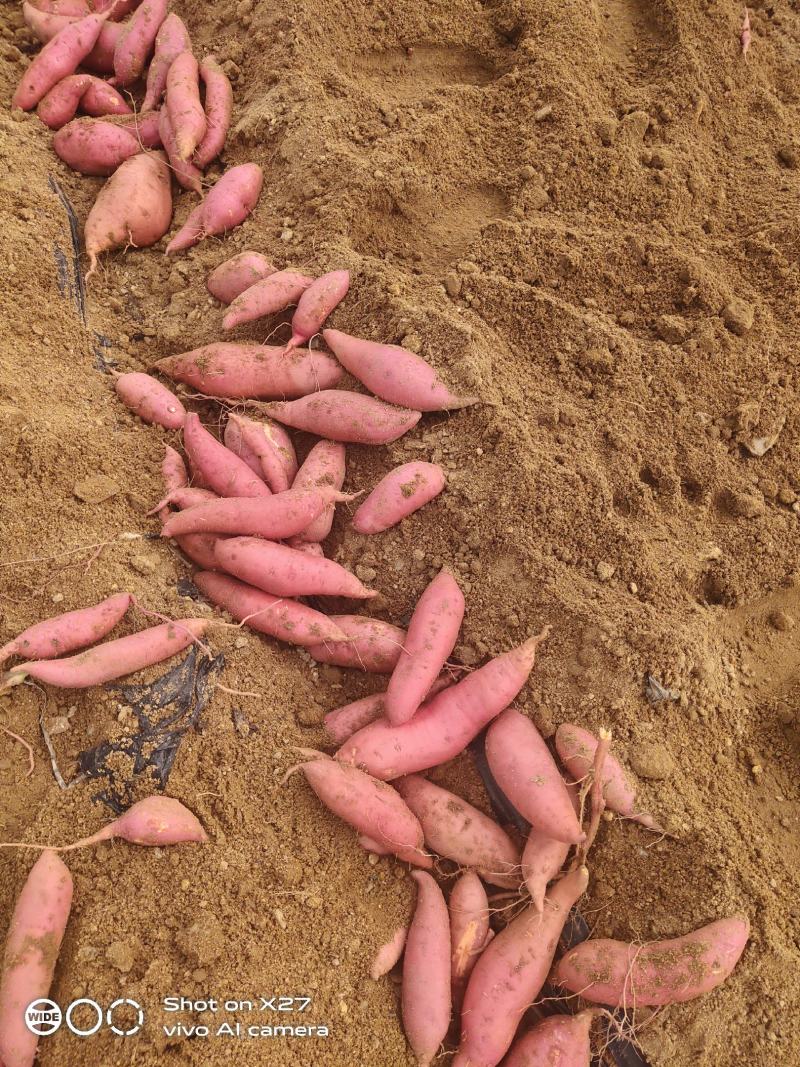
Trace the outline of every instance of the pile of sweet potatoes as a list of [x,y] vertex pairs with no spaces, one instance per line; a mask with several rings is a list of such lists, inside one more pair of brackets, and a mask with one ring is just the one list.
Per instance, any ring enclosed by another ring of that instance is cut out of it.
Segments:
[[[279,270],[259,252],[246,251],[221,264],[207,279],[208,291],[225,306],[223,330],[294,308],[285,346],[221,341],[157,361],[152,371],[114,375],[117,396],[140,419],[181,437],[183,453],[166,443],[163,465],[164,495],[150,513],[193,565],[197,590],[244,626],[306,650],[316,661],[386,675],[385,691],[329,711],[324,726],[334,754],[305,748],[296,767],[323,805],[355,830],[363,849],[408,863],[418,891],[413,919],[377,951],[371,974],[377,981],[402,959],[402,1023],[419,1065],[430,1064],[447,1041],[454,1015],[461,1015],[455,1067],[589,1066],[595,1008],[548,1018],[526,1031],[521,1021],[545,985],[610,1009],[671,1004],[709,992],[729,976],[749,939],[748,917],[736,914],[669,941],[644,945],[592,938],[556,958],[558,941],[569,913],[588,886],[587,857],[605,809],[658,832],[656,819],[639,808],[629,777],[610,749],[612,735],[565,723],[555,735],[555,754],[530,720],[514,707],[549,628],[470,672],[452,661],[466,605],[457,581],[445,568],[426,586],[406,629],[364,613],[333,614],[320,605],[332,597],[367,603],[378,593],[324,553],[336,506],[361,494],[344,492],[347,445],[384,446],[414,429],[426,413],[464,408],[478,399],[452,390],[425,359],[400,346],[361,339],[325,326],[328,318],[349,292],[350,272],[336,269],[316,277],[290,268]],[[171,171],[182,186],[200,193],[203,170],[223,149],[233,107],[230,83],[212,56],[196,62],[186,28],[162,0],[94,0],[25,0],[25,18],[47,44],[25,73],[13,100],[55,129],[55,151],[80,171],[111,175],[86,221],[86,245],[92,267],[106,248],[155,243],[172,221]],[[0,974],[0,1064],[31,1067],[37,1040],[24,1025],[24,1006],[47,993],[71,906],[72,878],[57,853],[116,837],[141,846],[207,841],[199,821],[176,800],[152,796],[83,841],[43,851],[17,901]],[[17,657],[0,681],[0,692],[24,681],[74,688],[99,685],[159,662],[202,640],[214,623],[207,619],[170,620],[121,638],[105,640],[134,602],[125,592],[103,602],[34,624],[0,649],[0,661]],[[409,517],[445,490],[445,473],[435,462],[415,461],[389,470],[354,510],[350,525],[360,535],[377,535]],[[261,168],[248,163],[227,172],[189,216],[166,250],[172,253],[237,225],[252,211],[261,189]],[[524,838],[433,781],[426,774],[462,754],[481,731],[493,781],[529,828]],[[187,404],[192,397],[221,403],[225,417],[220,437]],[[509,922],[495,916],[485,883],[517,899]],[[291,429],[319,437],[300,463]],[[135,115],[125,97],[146,74],[145,97]],[[441,861],[453,865],[457,875],[445,899]],[[345,371],[369,393],[340,388]]]
[[[24,0],[24,20],[45,45],[24,73],[11,103],[27,111],[35,108],[42,121],[54,131],[53,148],[64,163],[84,174],[109,176],[86,220],[85,245],[93,273],[99,253],[118,247],[145,247],[155,244],[167,233],[173,219],[172,175],[181,187],[203,194],[203,171],[222,153],[231,121],[234,97],[229,79],[212,54],[197,60],[186,25],[176,14],[169,14],[166,0]],[[261,191],[263,176],[259,165],[248,163],[226,171],[167,246],[169,254],[192,246],[208,235],[222,234],[240,224],[253,210]]]

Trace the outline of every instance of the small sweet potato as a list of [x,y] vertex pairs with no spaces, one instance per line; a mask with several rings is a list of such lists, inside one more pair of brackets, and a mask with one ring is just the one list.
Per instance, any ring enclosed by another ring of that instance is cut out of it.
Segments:
[[410,1045],[416,1056],[418,1067],[428,1067],[436,1056],[449,1028],[451,1012],[450,933],[448,910],[441,890],[430,874],[416,870],[412,875],[418,886],[417,903],[406,941],[404,956],[401,994],[403,1027]]
[[107,16],[103,14],[92,14],[66,25],[39,52],[25,72],[12,98],[12,106],[30,111],[62,79],[74,73],[81,62],[94,47]]
[[114,71],[118,84],[129,86],[141,77],[154,46],[158,32],[167,15],[168,9],[168,0],[144,0],[125,25],[124,31],[118,39],[114,53]]
[[545,1067],[556,1064],[560,1067],[590,1067],[591,1059],[590,1028],[597,1009],[590,1009],[575,1015],[553,1015],[538,1023],[522,1037],[515,1042],[503,1063],[503,1067]]
[[74,117],[79,107],[89,115],[97,117],[113,114],[128,114],[132,111],[120,94],[106,82],[89,74],[75,74],[61,80],[40,100],[37,109],[37,116],[52,129],[59,129]]
[[167,107],[162,107],[159,113],[159,134],[161,142],[167,154],[169,162],[176,179],[181,187],[200,194],[202,193],[202,173],[191,160],[181,158],[178,150],[176,136]]
[[444,470],[437,464],[420,461],[413,461],[397,467],[385,475],[359,507],[353,517],[352,526],[358,533],[371,534],[382,532],[398,523],[433,499],[444,489],[446,478]]
[[376,445],[391,443],[413,428],[422,416],[420,412],[391,407],[374,398],[345,390],[323,389],[294,401],[268,403],[263,408],[270,416],[287,425],[335,441]]
[[189,161],[206,132],[207,122],[200,97],[199,76],[199,63],[190,50],[179,54],[168,67],[165,104],[174,135],[179,159],[183,161]]
[[233,92],[230,81],[222,68],[213,55],[208,55],[202,61],[199,68],[200,77],[205,87],[205,97],[204,106],[206,122],[206,130],[194,154],[194,163],[201,169],[205,169],[221,152],[224,147],[231,121],[233,105]]
[[348,292],[350,281],[349,270],[336,270],[328,273],[315,280],[303,292],[292,320],[292,336],[286,348],[287,352],[303,344],[318,333],[330,314]]
[[247,163],[232,168],[224,173],[208,193],[202,203],[192,211],[183,226],[173,238],[167,247],[167,255],[193,246],[208,236],[226,233],[244,221],[254,209],[260,195],[263,183],[263,172],[257,164]]
[[330,596],[360,599],[370,599],[378,594],[374,591],[366,588],[357,577],[333,560],[314,558],[287,546],[260,538],[248,537],[232,537],[221,541],[216,547],[216,555],[219,566],[239,579],[274,595],[291,597]]
[[115,391],[124,404],[145,422],[160,425],[167,429],[176,430],[183,426],[186,415],[186,411],[180,400],[158,380],[141,372],[131,372],[117,376],[115,384]]
[[[345,446],[338,442],[320,441],[313,446],[297,473],[293,482],[293,488],[310,489],[326,487],[341,490],[345,475]],[[330,533],[335,513],[335,504],[331,503],[321,515],[298,535],[301,540],[311,543],[324,541]]]
[[160,27],[155,39],[154,55],[148,70],[145,96],[142,106],[142,111],[148,111],[158,106],[166,89],[168,71],[173,61],[182,53],[191,51],[191,40],[187,29],[182,19],[176,13],[170,13],[166,17]]
[[246,250],[221,263],[207,278],[206,286],[211,295],[224,304],[228,305],[247,289],[272,274],[276,273],[277,269],[267,258],[255,251]]
[[271,492],[260,478],[255,475],[245,462],[228,449],[203,427],[197,413],[188,413],[184,422],[184,445],[192,468],[200,477],[203,483],[221,497],[242,498],[272,498]]
[[227,331],[241,324],[282,311],[298,301],[313,279],[303,274],[288,270],[283,270],[271,273],[240,293],[231,303],[229,308],[223,318],[223,329]]
[[312,646],[309,650],[312,657],[320,662],[359,669],[373,673],[392,673],[402,652],[405,634],[403,629],[378,619],[354,615],[332,615],[331,619],[344,631],[347,640]]

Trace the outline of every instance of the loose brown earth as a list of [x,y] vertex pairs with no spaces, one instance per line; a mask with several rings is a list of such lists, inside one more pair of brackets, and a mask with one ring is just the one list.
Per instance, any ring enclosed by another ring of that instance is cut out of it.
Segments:
[[[235,77],[236,117],[224,162],[262,164],[266,187],[254,216],[234,234],[167,261],[162,247],[107,256],[88,293],[86,326],[77,317],[67,215],[48,179],[57,179],[82,223],[101,184],[61,166],[36,116],[0,116],[5,341],[2,347],[2,638],[40,618],[129,588],[151,608],[177,617],[202,611],[175,589],[190,569],[168,542],[117,539],[122,532],[157,533],[144,513],[159,496],[164,432],[138,423],[116,400],[100,357],[128,369],[220,337],[221,314],[202,284],[210,268],[246,246],[307,272],[346,267],[354,273],[351,294],[332,319],[337,328],[420,350],[458,392],[481,394],[482,406],[425,420],[412,435],[385,449],[349,448],[348,488],[366,488],[391,466],[414,457],[440,461],[450,473],[447,494],[396,529],[371,539],[352,534],[341,509],[330,545],[336,558],[369,574],[384,596],[368,608],[386,619],[405,620],[424,585],[443,562],[461,575],[469,606],[458,657],[472,665],[552,622],[554,630],[520,704],[547,734],[565,720],[614,729],[617,753],[637,772],[642,798],[675,835],[657,842],[635,824],[603,824],[582,909],[600,934],[647,940],[676,934],[739,909],[752,916],[753,939],[732,979],[706,999],[663,1011],[638,1034],[653,1067],[717,1067],[800,1063],[798,778],[798,511],[800,484],[798,221],[800,3],[790,0],[756,4],[749,64],[739,54],[740,5],[720,0],[551,0],[241,3],[178,4],[199,51],[213,47]],[[53,990],[54,999],[132,997],[147,1007],[142,1037],[42,1040],[42,1067],[179,1064],[393,1065],[411,1062],[399,1023],[396,985],[367,979],[372,953],[411,912],[413,887],[401,863],[371,860],[298,778],[280,784],[296,745],[321,745],[321,713],[378,686],[377,680],[314,665],[298,651],[219,629],[212,644],[227,656],[223,684],[258,697],[216,693],[198,731],[184,741],[168,788],[202,817],[212,843],[162,852],[117,845],[69,855],[77,892]],[[37,768],[29,778],[22,748],[0,734],[1,837],[66,843],[107,820],[89,784],[64,793],[56,786],[37,726],[41,695],[21,686],[0,704],[0,720],[34,743]],[[161,1025],[194,1019],[160,1012],[163,996],[248,998],[262,993],[313,996],[303,1022],[331,1026],[329,1039],[165,1040]],[[105,691],[46,693],[48,720],[74,710],[54,745],[66,774],[78,752],[125,728],[125,714]],[[2,85],[6,103],[35,45],[11,4],[3,10]],[[15,850],[0,860],[0,926],[33,858]],[[466,756],[435,776],[486,808],[488,802]],[[96,503],[78,500],[75,483],[100,476],[114,494]],[[643,693],[648,672],[681,697],[651,705]],[[774,448],[755,458],[746,445],[778,432]],[[237,336],[262,340],[272,325],[254,324]],[[179,194],[175,220],[185,218],[194,198]]]

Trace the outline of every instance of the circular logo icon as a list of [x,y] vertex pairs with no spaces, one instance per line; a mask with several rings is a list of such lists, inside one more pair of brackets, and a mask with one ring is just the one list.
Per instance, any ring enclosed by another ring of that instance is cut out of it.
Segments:
[[[72,1002],[66,1012],[66,1023],[71,1032],[77,1036],[84,1037],[88,1037],[94,1034],[99,1030],[103,1023],[104,1015],[101,1006],[95,1001],[90,998],[79,998]],[[73,1022],[73,1016],[76,1008],[85,1005],[90,1009],[94,1011],[96,1018],[95,1022],[87,1029],[81,1029]]]
[[57,1031],[62,1021],[62,1012],[58,1004],[49,999],[44,998],[35,1000],[29,1004],[25,1010],[25,1025],[30,1032],[38,1036],[48,1036]]
[[[106,1018],[107,1023],[114,1034],[125,1037],[135,1035],[142,1028],[144,1020],[144,1013],[142,1007],[134,1000],[127,998],[121,998],[114,1001],[107,1009]],[[123,1005],[126,1005],[137,1013],[137,1019],[130,1029],[124,1030],[118,1028],[112,1020],[115,1009]]]

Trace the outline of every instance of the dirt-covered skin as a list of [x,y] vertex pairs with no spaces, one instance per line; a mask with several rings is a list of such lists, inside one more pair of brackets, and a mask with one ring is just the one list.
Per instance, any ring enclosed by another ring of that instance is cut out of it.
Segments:
[[[207,273],[245,248],[304,274],[350,269],[351,291],[329,320],[334,330],[411,349],[429,360],[452,390],[484,401],[460,412],[430,415],[389,447],[347,446],[347,491],[369,488],[393,466],[419,458],[443,465],[449,486],[435,502],[380,536],[356,536],[340,504],[327,552],[382,593],[366,610],[404,626],[421,591],[444,564],[458,574],[468,606],[456,657],[470,666],[518,644],[549,620],[555,628],[518,703],[548,736],[562,722],[614,729],[614,752],[635,778],[641,804],[674,835],[660,840],[628,821],[604,822],[591,856],[591,887],[581,903],[596,936],[651,942],[743,910],[753,921],[753,937],[730,979],[707,997],[665,1010],[639,1034],[652,1067],[717,1067],[798,1062],[799,835],[797,694],[799,403],[798,206],[800,13],[792,0],[749,8],[753,37],[746,64],[739,53],[741,4],[640,0],[411,0],[401,5],[315,0],[269,5],[176,3],[198,55],[213,51],[234,83],[234,117],[224,157],[207,174],[252,160],[264,168],[264,190],[255,212],[233,233],[167,259],[159,246],[104,255],[79,317],[67,214],[48,177],[54,177],[83,223],[103,181],[71,172],[50,149],[52,135],[36,117],[6,110],[35,44],[13,3],[0,11],[0,218],[6,251],[0,289],[5,334],[0,353],[1,531],[0,638],[4,641],[40,619],[126,590],[169,618],[204,613],[177,590],[191,568],[168,541],[118,538],[160,530],[144,513],[161,497],[165,430],[140,423],[117,399],[103,364],[144,372],[155,360],[221,340],[222,310],[204,287]],[[298,776],[279,784],[299,745],[323,745],[322,714],[383,686],[386,680],[311,662],[306,655],[246,631],[215,630],[212,645],[227,656],[221,689],[182,744],[168,789],[201,818],[210,843],[155,853],[117,844],[69,856],[76,896],[52,990],[55,1000],[135,998],[148,1009],[142,1037],[42,1038],[41,1067],[95,1067],[411,1064],[392,981],[368,979],[373,955],[410,916],[415,895],[405,867],[389,857],[373,862]],[[125,700],[101,689],[83,695],[18,686],[0,705],[0,720],[36,746],[32,777],[22,747],[0,732],[0,836],[69,841],[107,822],[94,782],[59,790],[36,725],[43,707],[67,778],[77,753],[135,727]],[[332,1028],[329,1038],[171,1040],[161,1026],[230,1019],[161,1012],[163,996],[254,998],[273,994],[314,998],[302,1021]],[[487,798],[466,756],[432,776],[487,812]],[[7,849],[0,859],[0,920],[7,916],[32,858]],[[286,345],[290,315],[238,327],[231,340]],[[648,672],[679,699],[647,702]],[[197,200],[177,191],[173,235]],[[181,399],[216,427],[220,409],[187,398]],[[301,462],[312,439],[293,433]],[[123,631],[151,624],[133,615]]]

